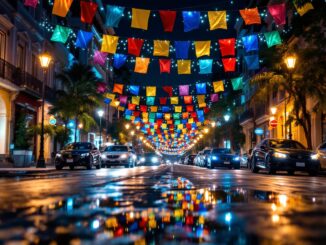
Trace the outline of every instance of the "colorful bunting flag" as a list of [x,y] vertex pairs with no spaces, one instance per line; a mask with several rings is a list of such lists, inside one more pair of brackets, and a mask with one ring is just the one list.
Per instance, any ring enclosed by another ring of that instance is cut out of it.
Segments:
[[216,103],[214,102],[218,102],[219,97],[218,94],[211,94],[210,96],[211,102]]
[[239,78],[235,78],[231,79],[231,83],[232,83],[233,90],[239,90],[243,88],[243,78],[241,77],[237,77]]
[[244,57],[248,70],[258,70],[260,66],[259,65],[259,56],[257,55],[246,55],[248,56],[244,56]]
[[200,22],[200,12],[198,11],[183,11],[182,13],[183,17],[184,27],[184,32],[188,32],[199,28]]
[[175,112],[177,113],[181,113],[182,111],[182,106],[175,106]]
[[132,38],[128,38],[128,54],[134,55],[136,56],[140,56],[141,51],[144,41],[143,39]]
[[147,112],[147,106],[143,105],[140,105],[140,111],[143,112]]
[[139,95],[139,93],[140,87],[135,85],[130,85],[129,88],[129,92],[134,95]]
[[197,83],[196,86],[196,90],[197,94],[206,94],[206,83]]
[[122,17],[123,17],[125,8],[124,7],[109,5],[107,5],[106,18],[105,26],[108,27],[113,27],[117,28],[119,24]]
[[55,0],[53,4],[52,14],[55,15],[62,17],[66,17],[67,14],[70,8],[73,1],[74,0]]
[[52,35],[51,40],[51,41],[56,42],[64,43],[64,45],[67,41],[69,36],[72,31],[72,29],[70,28],[59,25],[56,25],[56,27]]
[[226,72],[233,72],[235,71],[236,63],[236,58],[222,58],[222,61],[225,73]]
[[300,16],[303,16],[304,15],[311,10],[315,9],[314,8],[312,4],[313,3],[308,2],[303,5],[304,6],[299,7],[295,4],[294,4],[297,11]]
[[136,105],[134,104],[130,104],[129,102],[128,106],[128,110],[134,111],[136,109]]
[[217,82],[213,82],[213,85],[214,93],[223,92],[224,90],[224,85],[223,81],[215,81]]
[[31,7],[36,8],[37,4],[38,4],[38,0],[24,0],[24,5],[27,6]]
[[114,84],[113,93],[123,94],[123,90],[124,86],[123,84]]
[[101,52],[104,52],[114,54],[116,53],[116,51],[118,44],[119,38],[118,36],[106,35],[104,33],[102,43]]
[[114,54],[114,58],[113,67],[117,69],[119,69],[123,66],[124,66],[127,60],[127,55],[123,54]]
[[146,10],[134,8],[132,8],[132,20],[131,27],[134,28],[146,30],[148,29],[148,23],[150,12],[150,10]]
[[170,101],[171,105],[179,104],[179,98],[177,97],[170,97]]
[[191,74],[191,60],[177,60],[178,72],[178,74]]
[[240,14],[243,19],[245,23],[245,25],[260,24],[261,24],[261,20],[257,6],[256,8],[253,8],[240,10]]
[[254,51],[258,51],[259,50],[258,43],[258,36],[255,34],[251,35],[250,35],[242,37],[242,41],[246,52]]
[[196,55],[197,58],[204,56],[210,56],[210,53],[211,41],[195,41],[195,45]]
[[85,23],[92,24],[93,20],[94,17],[98,7],[98,4],[94,2],[92,2],[80,1],[81,15],[81,22]]
[[132,104],[139,105],[140,103],[140,97],[136,96],[132,96]]
[[222,57],[227,56],[235,56],[235,38],[230,38],[228,39],[221,39],[218,41],[219,43],[220,50]]
[[[186,111],[189,112],[193,112],[194,110],[194,106],[190,105],[186,106]],[[191,123],[190,121],[189,123]]]
[[[151,112],[157,112],[158,111],[158,107],[156,106],[151,106],[150,109]],[[154,113],[154,115],[155,115],[155,114]]]
[[184,96],[184,103],[187,104],[192,104],[193,103],[192,96],[188,95],[190,96]]
[[126,105],[127,103],[127,101],[128,97],[123,95],[120,95],[119,97],[120,105]]
[[285,25],[286,23],[286,7],[285,3],[283,3],[281,4],[269,5],[268,8],[269,13],[270,13],[273,18],[276,25]]
[[135,70],[133,70],[137,73],[146,74],[148,70],[148,67],[150,62],[150,58],[148,58],[136,57],[136,59]]
[[189,41],[175,41],[174,43],[174,47],[176,51],[176,58],[179,59],[188,59],[189,54],[189,50],[191,42]]
[[227,29],[227,18],[226,11],[208,11],[208,17],[210,26],[210,30],[223,29]]
[[146,96],[156,96],[156,87],[154,86],[147,86],[146,89]]
[[204,60],[199,60],[199,67],[200,69],[199,74],[210,74],[212,73],[212,69],[213,61],[212,59],[202,59]]
[[159,59],[160,71],[160,73],[170,73],[171,65],[171,60],[169,59]]
[[146,97],[146,105],[148,105],[153,106],[155,103],[155,97]]
[[189,95],[189,85],[179,85],[179,94],[180,96],[184,96]]
[[160,11],[159,12],[160,16],[163,26],[164,31],[167,32],[172,32],[173,30],[176,18],[176,11],[162,10]]
[[271,32],[265,32],[264,34],[268,48],[273,46],[278,45],[282,43],[281,38],[278,31],[273,31]]
[[205,95],[199,95],[198,94],[197,99],[198,104],[202,104],[205,103]]
[[106,59],[108,55],[107,53],[104,53],[97,50],[94,51],[93,61],[94,65],[97,64],[103,66],[105,65]]
[[160,98],[159,99],[160,105],[166,105],[167,103],[167,98],[166,97],[162,97]]
[[164,56],[168,57],[169,55],[170,41],[166,40],[154,40],[154,51],[153,55],[156,56]]
[[87,48],[88,44],[89,44],[93,37],[93,33],[92,32],[82,31],[84,30],[79,30],[77,34],[77,37],[76,44],[75,44],[77,48],[83,48],[83,49]]

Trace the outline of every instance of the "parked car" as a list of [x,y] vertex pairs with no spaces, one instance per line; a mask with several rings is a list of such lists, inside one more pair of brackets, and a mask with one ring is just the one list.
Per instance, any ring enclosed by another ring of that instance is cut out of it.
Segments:
[[201,166],[203,167],[207,167],[208,159],[208,158],[210,154],[212,149],[211,148],[207,148],[203,150],[203,154],[201,158]]
[[97,169],[101,169],[101,155],[100,151],[96,148],[94,144],[87,142],[75,142],[77,143],[72,143],[65,145],[60,152],[56,154],[55,159],[55,168],[60,171],[64,167],[68,166],[72,170],[77,166],[84,166],[88,169],[91,169],[94,165]]
[[197,166],[201,166],[201,162],[203,153],[203,151],[199,151],[194,160],[194,164]]
[[158,166],[162,164],[162,157],[158,155],[155,153],[146,153],[141,156],[139,165],[144,166]]
[[248,168],[249,159],[249,155],[246,153],[245,153],[241,155],[240,158],[240,167],[247,168]]
[[315,175],[319,172],[320,165],[317,154],[312,151],[308,150],[300,143],[294,140],[284,139],[265,139],[258,144],[253,150],[250,166],[252,172],[257,173],[261,169],[267,170],[268,174],[274,174],[278,171],[287,171],[289,175],[293,175],[297,171],[306,171],[311,175]]
[[197,155],[191,154],[193,155],[188,155],[185,159],[184,164],[187,165],[194,165],[194,160],[196,156]]
[[240,158],[238,155],[234,154],[232,154],[231,150],[227,148],[215,148],[213,149],[212,149],[210,154],[208,158],[208,163],[207,167],[210,168],[221,167],[225,167],[230,169],[234,168],[235,169],[240,169]]
[[320,163],[320,166],[321,170],[325,171],[326,169],[326,142],[323,143],[317,147],[317,152]]
[[103,151],[101,155],[102,161],[102,165],[107,167],[116,166],[123,166],[127,168],[130,167],[134,167],[136,163],[136,156],[134,152],[130,151],[128,147],[124,145],[113,145],[106,147]]

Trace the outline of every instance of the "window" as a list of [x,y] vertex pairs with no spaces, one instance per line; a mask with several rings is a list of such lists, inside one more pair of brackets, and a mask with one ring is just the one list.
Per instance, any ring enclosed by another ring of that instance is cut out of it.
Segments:
[[5,59],[6,55],[6,33],[0,30],[0,57],[1,59]]
[[16,62],[17,67],[21,69],[22,70],[24,70],[25,66],[25,50],[24,46],[20,45],[18,45],[17,50],[17,64]]

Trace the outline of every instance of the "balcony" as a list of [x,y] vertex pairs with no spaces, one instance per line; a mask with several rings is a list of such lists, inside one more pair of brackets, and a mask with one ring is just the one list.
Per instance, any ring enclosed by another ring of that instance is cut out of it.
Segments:
[[[26,72],[25,72],[13,65],[2,59],[0,59],[0,77],[18,86],[27,93],[37,98],[41,98],[42,92],[42,88],[43,82],[39,80],[30,74]],[[49,87],[47,85],[45,88],[45,99],[50,102],[53,102],[55,99],[55,91]]]

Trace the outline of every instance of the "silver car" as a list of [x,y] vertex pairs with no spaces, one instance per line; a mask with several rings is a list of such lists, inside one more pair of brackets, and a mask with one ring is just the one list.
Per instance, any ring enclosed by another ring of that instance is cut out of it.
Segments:
[[320,166],[321,170],[326,170],[326,142],[323,143],[317,147],[317,154],[320,162]]
[[129,167],[131,168],[135,166],[136,159],[136,155],[131,151],[130,151],[128,147],[123,145],[112,145],[107,147],[102,151],[101,156],[102,162],[102,166],[110,167],[113,166],[123,166],[127,168]]

